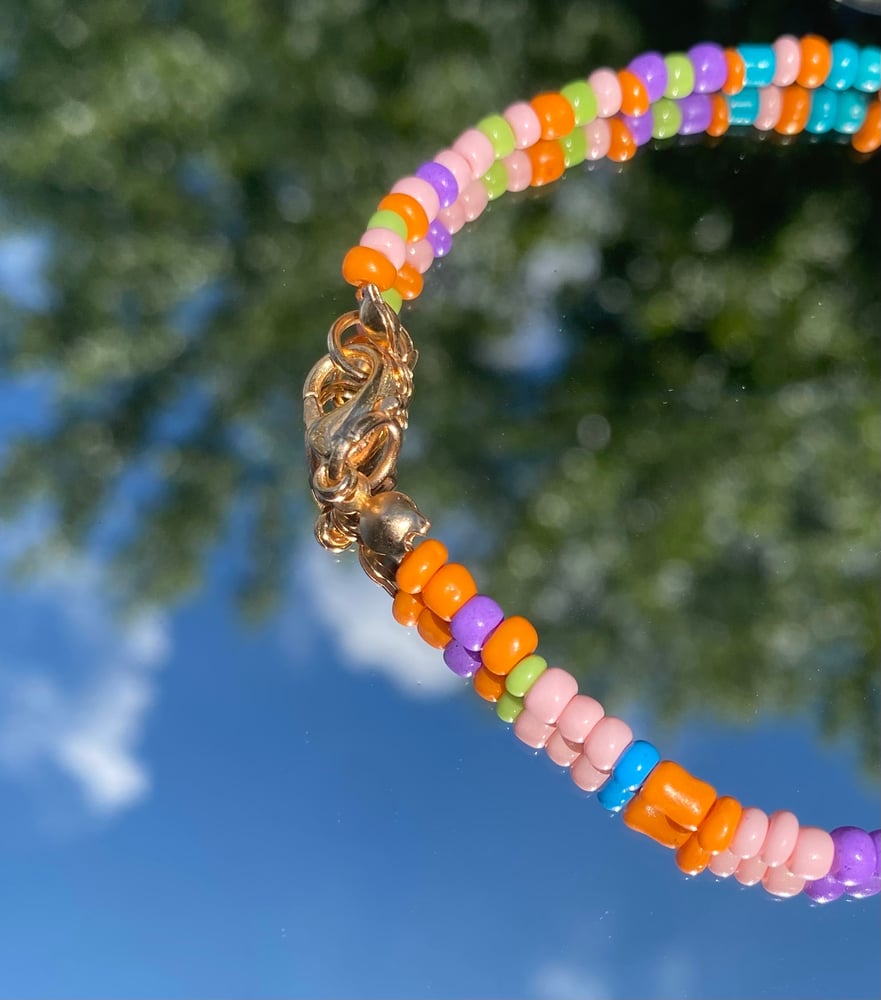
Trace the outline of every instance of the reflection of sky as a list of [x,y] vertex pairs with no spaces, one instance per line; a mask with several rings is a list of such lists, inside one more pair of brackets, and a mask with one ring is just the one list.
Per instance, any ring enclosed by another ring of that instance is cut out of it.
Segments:
[[[622,828],[543,759],[533,761],[484,707],[463,693],[438,658],[389,620],[384,596],[356,570],[311,548],[295,554],[287,603],[275,621],[247,631],[231,611],[227,585],[234,556],[224,550],[213,560],[211,585],[177,612],[121,623],[112,614],[113,582],[94,555],[60,555],[51,572],[25,584],[9,579],[9,564],[40,520],[31,516],[0,538],[0,738],[0,994],[22,996],[533,996],[567,998],[638,997],[877,997],[878,900],[818,908],[703,878],[685,880],[665,851]],[[644,717],[642,734],[720,788],[765,808],[792,807],[806,823],[877,825],[879,793],[859,782],[851,749],[818,747],[809,720],[782,725],[769,718],[748,733],[695,722],[673,735],[658,733]],[[51,249],[46,235],[18,233],[0,240],[0,294],[24,309],[46,309],[52,301],[43,275]],[[562,339],[540,296],[526,336],[514,330],[503,354],[514,371],[548,375],[563,358]],[[0,392],[0,453],[12,427],[39,427],[45,420],[46,382],[37,379]],[[530,285],[549,294],[558,280],[590,280],[595,262],[586,252],[558,258],[539,247],[531,260]],[[223,290],[208,284],[171,317],[177,329],[189,336],[223,303]],[[185,175],[195,197],[211,195],[215,181],[197,164]],[[574,259],[588,270],[568,275],[563,265]]]
[[[249,632],[231,612],[226,586],[232,555],[218,553],[209,588],[173,614],[121,625],[110,613],[111,582],[97,560],[60,558],[54,572],[31,584],[4,583],[0,617],[0,851],[4,905],[0,911],[0,993],[6,995],[493,996],[614,997],[877,996],[878,900],[813,909],[803,900],[783,902],[704,876],[687,884],[666,852],[631,833],[581,794],[544,759],[533,760],[474,698],[456,694],[444,667],[382,612],[383,597],[354,567],[311,550],[295,554],[293,582],[278,619]],[[766,808],[791,807],[808,823],[877,822],[879,796],[858,782],[852,753],[816,747],[809,723],[778,725],[770,718],[748,733],[695,723],[676,735],[657,734],[647,719],[642,733],[722,788]],[[2,408],[3,433],[36,415]],[[22,527],[3,541],[4,560],[20,545]]]

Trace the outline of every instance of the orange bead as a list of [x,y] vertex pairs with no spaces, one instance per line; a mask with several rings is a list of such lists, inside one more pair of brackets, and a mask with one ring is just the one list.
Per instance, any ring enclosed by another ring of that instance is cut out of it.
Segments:
[[796,81],[800,86],[811,89],[815,89],[824,83],[830,72],[832,61],[831,48],[828,42],[820,36],[814,35],[806,35],[800,41],[801,58],[799,71]]
[[393,264],[379,251],[371,248],[360,246],[354,246],[345,255],[342,266],[342,273],[346,282],[357,287],[367,283],[373,283],[382,291],[386,291],[393,286],[397,276],[397,271]]
[[728,130],[730,122],[730,114],[727,102],[723,96],[718,93],[711,95],[711,120],[706,132],[711,136],[718,137],[723,135]]
[[743,810],[739,801],[729,796],[722,796],[716,800],[698,829],[697,836],[700,846],[705,850],[714,855],[720,853],[729,846],[734,837]]
[[422,293],[424,282],[422,276],[416,268],[409,264],[405,263],[398,272],[394,288],[406,302],[418,297]]
[[477,593],[477,587],[472,576],[465,566],[457,563],[448,563],[439,569],[423,587],[422,596],[425,605],[441,618],[449,622],[462,605]]
[[408,233],[407,238],[409,242],[415,242],[424,238],[428,233],[429,221],[424,209],[412,196],[403,193],[397,192],[386,195],[380,202],[378,206],[379,210],[392,210],[403,219],[407,227]]
[[524,658],[534,652],[538,646],[538,635],[533,625],[522,616],[513,616],[503,620],[485,642],[481,652],[482,661],[489,671],[500,676],[505,676]]
[[607,155],[610,160],[617,162],[623,162],[633,158],[637,148],[635,140],[626,125],[620,119],[612,118],[607,120],[610,134],[610,143]]
[[775,128],[778,133],[784,135],[795,135],[803,131],[810,115],[812,98],[810,92],[796,83],[787,87],[781,88],[781,111],[780,118]]
[[745,62],[736,48],[727,48],[724,52],[727,68],[727,78],[721,89],[725,95],[734,95],[739,93],[743,90],[745,78]]
[[716,799],[715,788],[696,778],[675,762],[667,760],[660,762],[649,774],[642,786],[639,793],[646,803],[661,811],[672,821],[690,830],[697,829]]
[[638,76],[628,70],[622,70],[617,74],[622,94],[620,113],[631,116],[641,116],[648,112],[650,105],[650,101],[646,85]]
[[541,124],[541,138],[546,141],[565,137],[575,128],[575,114],[571,104],[563,95],[557,92],[541,93],[530,101],[530,105],[537,115]]
[[418,619],[425,607],[421,599],[417,596],[399,590],[395,595],[392,606],[393,617],[398,623],[406,627],[411,627],[417,624]]
[[874,152],[881,146],[881,100],[874,100],[869,106],[865,120],[862,126],[852,137],[852,145],[857,152],[866,154]]
[[421,638],[430,645],[439,649],[444,649],[452,639],[448,623],[436,615],[429,609],[425,608],[420,615],[417,622],[417,631]]
[[661,811],[651,806],[638,794],[629,801],[622,814],[623,822],[630,828],[649,837],[667,848],[677,848],[689,838],[690,831],[674,823]]
[[497,676],[482,666],[474,673],[472,682],[475,691],[483,699],[490,702],[497,702],[505,690],[505,678]]
[[710,853],[700,845],[697,834],[693,833],[678,849],[675,858],[678,867],[687,875],[696,875],[705,870],[711,857]]
[[564,152],[558,141],[548,140],[540,140],[524,151],[531,161],[532,171],[530,185],[537,187],[551,183],[561,177],[565,171],[565,161]]
[[418,594],[431,578],[448,560],[448,551],[441,541],[429,538],[425,540],[404,557],[396,572],[396,582],[399,590],[412,594]]

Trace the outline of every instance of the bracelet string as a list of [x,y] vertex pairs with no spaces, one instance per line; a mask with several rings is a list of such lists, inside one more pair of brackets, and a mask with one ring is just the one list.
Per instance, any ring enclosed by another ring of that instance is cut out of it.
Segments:
[[802,824],[791,811],[745,807],[661,754],[588,694],[579,692],[576,677],[540,656],[538,631],[525,616],[508,614],[479,588],[465,565],[451,561],[443,543],[427,534],[431,524],[410,497],[395,489],[397,459],[406,425],[417,353],[397,314],[404,302],[418,298],[431,263],[450,252],[455,235],[501,195],[551,183],[582,162],[604,158],[623,163],[648,142],[704,133],[717,139],[736,126],[784,136],[838,134],[859,154],[870,156],[881,144],[881,48],[813,36],[785,36],[768,45],[748,44],[727,48],[704,42],[681,54],[642,53],[619,71],[606,68],[487,117],[390,189],[343,260],[342,277],[356,288],[360,307],[338,318],[328,333],[328,354],[312,368],[303,391],[310,484],[320,509],[315,532],[324,547],[338,551],[356,544],[364,571],[391,594],[393,617],[441,651],[446,666],[469,683],[523,743],[567,769],[574,783],[634,830],[673,850],[679,870],[694,877],[705,870],[783,898],[803,894],[816,903],[873,896],[881,891],[881,833],[847,825],[828,831]]

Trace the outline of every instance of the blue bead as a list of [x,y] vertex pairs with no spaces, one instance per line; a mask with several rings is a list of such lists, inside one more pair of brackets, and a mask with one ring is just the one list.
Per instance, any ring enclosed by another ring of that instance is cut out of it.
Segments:
[[833,129],[837,110],[838,94],[823,87],[813,90],[811,97],[811,110],[805,126],[806,131],[813,134],[823,134]]
[[729,124],[733,126],[740,125],[752,125],[755,121],[759,111],[759,92],[753,87],[743,89],[739,94],[725,96],[729,107]]
[[846,90],[853,86],[857,77],[860,58],[860,50],[854,43],[847,40],[842,39],[834,41],[831,45],[831,68],[824,85],[831,90]]
[[863,94],[853,90],[839,93],[834,126],[839,133],[850,135],[858,132],[865,119],[867,111],[867,97]]
[[650,772],[660,760],[660,755],[657,749],[649,742],[642,740],[636,740],[626,749],[616,764],[613,771],[613,779],[626,789],[634,791],[642,785]]
[[609,811],[617,812],[627,804],[641,786],[651,771],[660,762],[660,754],[652,744],[643,740],[637,740],[630,744],[619,759],[614,768],[611,777],[599,792],[597,798],[601,805]]
[[861,52],[855,84],[857,89],[866,93],[874,93],[881,90],[881,48],[874,46],[867,46]]
[[619,812],[636,793],[624,787],[612,777],[606,783],[597,794],[597,800],[601,806],[611,812]]
[[744,82],[746,86],[762,87],[772,84],[776,66],[776,59],[774,51],[770,45],[752,44],[739,45],[737,50],[743,59],[745,69]]

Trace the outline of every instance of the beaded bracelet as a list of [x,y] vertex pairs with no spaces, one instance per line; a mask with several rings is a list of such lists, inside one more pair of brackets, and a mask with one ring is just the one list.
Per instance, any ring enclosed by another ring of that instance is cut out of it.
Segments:
[[392,189],[380,202],[358,244],[345,255],[341,273],[357,290],[359,308],[336,319],[328,335],[328,354],[312,368],[303,390],[310,486],[320,509],[315,534],[323,546],[337,552],[356,543],[362,568],[393,597],[393,617],[442,652],[446,667],[470,682],[520,740],[568,770],[574,782],[631,828],[674,850],[677,866],[690,876],[708,870],[784,898],[803,893],[816,903],[872,896],[881,891],[881,833],[844,825],[830,832],[800,824],[793,812],[744,807],[661,754],[588,694],[579,693],[576,678],[538,655],[538,633],[526,617],[506,614],[492,598],[481,593],[465,566],[449,561],[446,546],[427,535],[430,524],[407,495],[395,490],[396,464],[407,419],[417,353],[397,314],[404,300],[416,299],[432,261],[449,253],[453,236],[502,193],[548,184],[584,160],[626,161],[648,141],[699,133],[720,137],[732,126],[750,126],[764,132],[846,135],[857,153],[872,154],[881,144],[881,48],[812,36],[783,36],[770,45],[747,44],[724,49],[712,43],[697,44],[686,53],[638,55],[623,71],[599,68],[586,77],[485,118]]

